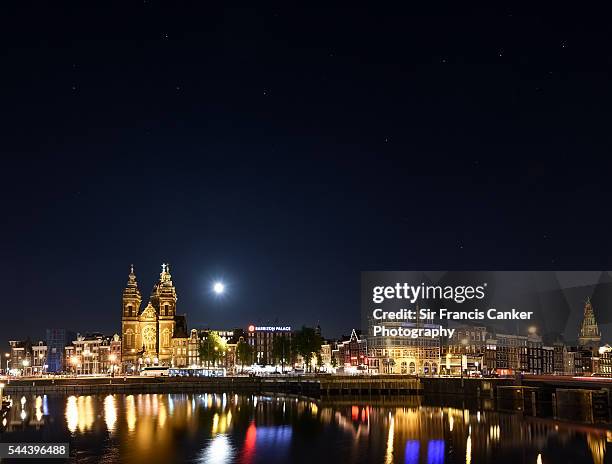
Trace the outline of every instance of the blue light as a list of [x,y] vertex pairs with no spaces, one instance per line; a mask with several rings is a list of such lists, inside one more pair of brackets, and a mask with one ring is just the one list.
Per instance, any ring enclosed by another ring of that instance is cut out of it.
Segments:
[[428,464],[444,464],[444,457],[445,444],[444,440],[431,440],[428,442],[427,461]]
[[419,454],[420,442],[417,440],[409,440],[406,442],[405,453],[405,464],[419,464]]

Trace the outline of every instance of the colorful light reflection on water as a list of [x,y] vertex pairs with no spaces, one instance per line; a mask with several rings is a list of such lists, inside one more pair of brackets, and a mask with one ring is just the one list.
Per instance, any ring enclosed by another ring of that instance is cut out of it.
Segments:
[[449,407],[423,406],[419,398],[399,399],[377,405],[371,402],[349,401],[332,403],[295,398],[205,393],[199,394],[150,394],[116,395],[28,396],[16,401],[7,418],[0,441],[70,441],[75,461],[97,463],[123,462],[128,463],[185,462],[250,464],[317,462],[432,464],[473,463],[517,464],[582,463],[602,464],[612,461],[609,448],[612,441],[612,433],[605,428],[482,410],[478,411]]

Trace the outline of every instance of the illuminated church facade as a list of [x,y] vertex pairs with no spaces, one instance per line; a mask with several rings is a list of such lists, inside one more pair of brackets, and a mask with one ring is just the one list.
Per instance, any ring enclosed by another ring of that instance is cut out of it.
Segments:
[[163,264],[159,280],[154,286],[146,306],[141,307],[142,299],[132,264],[126,286],[123,291],[122,306],[122,364],[127,371],[134,370],[142,366],[154,364],[165,365],[173,365],[173,339],[178,320],[179,325],[184,324],[184,316],[177,316],[176,311],[177,295],[168,264]]

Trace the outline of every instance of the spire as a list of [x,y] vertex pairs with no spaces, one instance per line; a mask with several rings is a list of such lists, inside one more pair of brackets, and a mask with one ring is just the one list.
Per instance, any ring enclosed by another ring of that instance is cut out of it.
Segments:
[[580,326],[579,339],[579,346],[589,346],[597,348],[601,340],[601,336],[595,317],[593,308],[589,297],[585,303],[583,319]]
[[162,271],[160,275],[160,281],[162,284],[166,283],[170,283],[171,286],[172,284],[171,282],[170,265],[166,263],[163,263],[161,267],[162,267]]
[[137,283],[135,274],[134,273],[134,266],[132,263],[130,266],[130,272],[128,276],[128,281],[127,286],[130,287],[137,287]]

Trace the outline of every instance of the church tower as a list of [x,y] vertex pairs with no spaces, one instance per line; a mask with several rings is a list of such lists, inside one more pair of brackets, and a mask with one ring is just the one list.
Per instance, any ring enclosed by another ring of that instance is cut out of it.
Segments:
[[172,347],[171,343],[175,328],[175,324],[177,294],[173,283],[169,264],[162,264],[162,269],[159,282],[154,286],[151,298],[151,303],[156,309],[158,316],[158,345],[157,350],[160,363],[170,363],[172,356]]
[[142,299],[138,287],[133,265],[131,265],[127,285],[123,291],[122,308],[122,364],[134,364],[138,356],[137,353],[139,347],[138,342],[139,327],[138,320],[139,311]]
[[581,323],[579,335],[579,346],[583,347],[587,347],[594,350],[598,350],[601,339],[601,335],[596,321],[593,309],[589,298],[587,300],[584,309],[584,315]]

